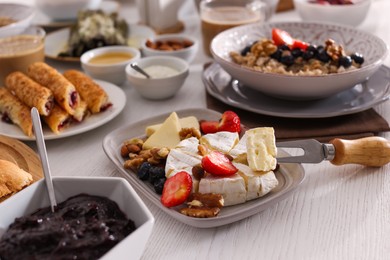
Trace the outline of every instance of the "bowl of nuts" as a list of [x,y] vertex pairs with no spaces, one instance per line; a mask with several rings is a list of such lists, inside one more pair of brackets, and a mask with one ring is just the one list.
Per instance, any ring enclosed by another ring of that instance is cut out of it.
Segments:
[[211,43],[211,52],[216,62],[235,79],[245,86],[275,97],[293,100],[309,100],[325,98],[354,87],[358,84],[364,82],[380,68],[388,53],[388,46],[382,39],[367,32],[361,31],[354,28],[335,24],[308,22],[276,22],[261,25],[255,24],[236,27],[225,31],[217,35]]
[[171,56],[180,58],[185,60],[190,64],[194,59],[198,50],[198,40],[192,37],[187,35],[173,34],[165,34],[163,35],[159,35],[152,39],[148,39],[143,42],[141,49],[142,49],[142,53],[145,57],[154,56]]

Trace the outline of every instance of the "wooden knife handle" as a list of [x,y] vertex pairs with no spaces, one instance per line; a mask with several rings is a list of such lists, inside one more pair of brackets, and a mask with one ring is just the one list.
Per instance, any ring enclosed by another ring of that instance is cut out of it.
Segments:
[[377,167],[382,166],[390,162],[390,142],[384,138],[380,137],[368,137],[354,140],[347,140],[335,138],[329,142],[334,145],[335,151],[335,157],[330,162],[336,165],[351,164],[359,164],[367,166],[373,166]]

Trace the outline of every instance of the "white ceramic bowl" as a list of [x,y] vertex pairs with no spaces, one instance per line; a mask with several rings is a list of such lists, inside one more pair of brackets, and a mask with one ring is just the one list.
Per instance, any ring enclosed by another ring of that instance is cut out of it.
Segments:
[[0,17],[6,17],[10,18],[16,22],[0,27],[0,37],[4,37],[18,34],[24,30],[31,25],[31,22],[35,14],[34,8],[29,5],[18,4],[6,3],[0,3]]
[[[269,95],[287,99],[317,99],[327,97],[347,89],[351,88],[370,77],[382,64],[388,53],[388,47],[384,41],[372,34],[350,27],[332,24],[321,23],[289,22],[281,22],[261,25],[247,25],[230,29],[221,33],[214,38],[211,45],[211,51],[214,58],[217,63],[234,78],[238,80],[245,85]],[[232,51],[240,51],[249,44],[257,40],[264,38],[271,38],[271,32],[272,28],[279,28],[288,32],[294,37],[313,44],[323,45],[325,41],[330,38],[334,39],[337,43],[343,45],[346,52],[357,52],[363,54],[365,60],[361,68],[340,73],[318,76],[308,76],[286,75],[262,72],[241,66],[233,62],[228,54]]]
[[35,0],[36,4],[39,9],[44,13],[51,18],[55,20],[63,20],[76,19],[79,11],[85,9],[96,9],[101,5],[102,0]]
[[[140,51],[136,48],[131,47],[127,46],[107,46],[105,47],[97,48],[86,52],[80,57],[81,65],[84,71],[93,78],[99,79],[113,83],[117,85],[122,85],[126,80],[126,76],[125,69],[128,64],[137,59],[141,57]],[[109,64],[111,63],[103,64],[94,64],[90,63],[91,59],[100,55],[110,54],[108,53],[126,53],[131,54],[132,58],[120,62]]]
[[[141,44],[142,53],[145,57],[154,56],[162,56],[162,55],[166,56],[177,57],[186,60],[189,64],[193,61],[197,53],[199,46],[198,40],[193,37],[187,35],[173,34],[164,34],[162,35],[158,35],[151,39],[147,39]],[[148,47],[146,44],[148,40],[154,42],[159,41],[163,42],[170,41],[177,41],[181,42],[185,40],[190,41],[193,43],[191,46],[181,49],[172,51],[158,50]]]
[[311,3],[307,0],[294,0],[294,5],[296,9],[303,21],[322,21],[353,26],[356,26],[362,23],[365,19],[370,8],[371,4],[371,0],[360,0],[355,3],[351,5],[328,5],[313,3]]
[[154,100],[165,99],[172,97],[177,93],[182,86],[189,73],[189,66],[187,62],[182,59],[176,57],[164,56],[153,56],[151,57],[147,57],[137,60],[136,63],[140,68],[144,69],[154,65],[157,66],[162,66],[171,68],[179,72],[175,75],[166,77],[158,78],[151,78],[149,79],[141,75],[133,69],[131,68],[130,63],[126,68],[127,79],[130,83],[136,90],[139,94],[145,98]]
[[[83,193],[91,195],[103,196],[115,201],[128,218],[134,221],[136,229],[113,248],[104,255],[101,259],[129,259],[130,254],[132,259],[140,259],[148,239],[151,233],[154,222],[154,218],[146,206],[128,182],[124,178],[102,177],[53,177],[53,181],[56,199],[58,203],[62,202],[70,197]],[[13,223],[15,218],[28,215],[40,208],[51,206],[47,194],[44,178],[14,195],[0,204],[0,237],[12,222]]]

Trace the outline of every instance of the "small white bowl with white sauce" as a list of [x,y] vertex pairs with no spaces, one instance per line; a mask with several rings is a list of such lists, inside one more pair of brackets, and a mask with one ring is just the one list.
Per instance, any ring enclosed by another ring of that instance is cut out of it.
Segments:
[[152,56],[139,59],[134,62],[142,69],[151,76],[151,79],[134,70],[129,63],[126,67],[126,72],[127,78],[130,83],[143,98],[154,100],[166,99],[174,96],[180,89],[183,85],[189,73],[189,64],[184,60],[176,57],[164,56]]

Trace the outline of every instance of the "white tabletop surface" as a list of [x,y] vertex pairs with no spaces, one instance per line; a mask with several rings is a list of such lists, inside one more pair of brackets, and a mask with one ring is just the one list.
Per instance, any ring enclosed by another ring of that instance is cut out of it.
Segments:
[[[314,165],[304,165],[307,177],[294,194],[259,214],[229,225],[216,228],[200,229],[185,225],[173,219],[144,198],[155,219],[155,226],[144,252],[142,259],[310,259],[389,259],[390,247],[390,165],[379,168],[367,168],[355,165],[335,166],[327,162]],[[140,97],[131,86],[126,84],[122,86],[127,96],[127,103],[122,113],[109,123],[89,132],[68,138],[47,141],[48,156],[53,174],[59,176],[121,176],[103,152],[102,141],[107,134],[121,126],[162,113],[188,108],[206,108],[205,90],[201,80],[202,65],[209,60],[200,48],[197,58],[190,66],[190,74],[183,87],[174,98],[163,101],[148,101]],[[358,28],[377,35],[390,44],[389,14],[390,8],[390,0],[374,0],[367,18]],[[192,1],[187,1],[180,13],[185,25],[185,31],[200,38],[199,18]],[[132,2],[121,2],[121,15],[132,23],[136,23],[139,17]],[[275,15],[271,21],[300,20],[295,10]],[[375,108],[386,120],[390,121],[390,110],[389,103],[385,102]],[[50,61],[50,64],[61,70],[79,66]],[[390,67],[390,56],[384,63]],[[35,143],[25,142],[35,149]],[[390,138],[389,133],[383,133],[382,136]],[[31,0],[18,1],[31,3]]]

